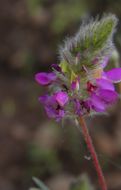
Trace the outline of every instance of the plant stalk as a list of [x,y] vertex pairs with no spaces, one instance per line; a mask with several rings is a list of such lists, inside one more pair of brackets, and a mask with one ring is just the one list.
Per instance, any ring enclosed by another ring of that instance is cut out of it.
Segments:
[[81,116],[78,121],[79,121],[80,127],[81,127],[84,138],[90,153],[93,160],[93,163],[97,173],[99,182],[101,189],[102,190],[107,190],[107,186],[105,180],[102,170],[100,166],[96,152],[92,142],[92,140],[89,133],[86,123],[83,117]]

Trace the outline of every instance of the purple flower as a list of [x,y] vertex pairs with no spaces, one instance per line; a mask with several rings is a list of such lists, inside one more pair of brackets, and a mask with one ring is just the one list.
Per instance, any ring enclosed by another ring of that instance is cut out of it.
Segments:
[[108,106],[109,106],[114,103],[115,103],[118,97],[118,95],[116,91],[115,93],[115,89],[113,84],[108,79],[104,78],[99,78],[101,79],[96,79],[96,85],[97,89],[96,87],[92,92],[91,90],[89,101],[90,107],[97,112],[102,112],[106,110]]
[[79,78],[75,79],[77,80],[72,81],[71,85],[71,89],[74,90],[79,90]]
[[72,100],[74,101],[74,110],[76,115],[82,115],[83,112],[82,111],[80,101],[77,99]]
[[118,94],[114,91],[108,90],[100,90],[97,94],[95,93],[92,94],[90,98],[90,105],[92,108],[93,109],[98,112],[103,112],[107,110],[105,109],[109,108],[107,107],[113,104],[117,99],[118,98]]
[[118,96],[117,92],[115,91],[110,90],[106,89],[100,89],[98,92],[98,96],[107,104],[111,104],[115,102],[117,100]]
[[[44,86],[49,86],[49,94],[44,96],[39,97],[40,102],[44,105],[44,108],[48,116],[48,117],[56,119],[57,121],[69,115],[72,116],[88,115],[92,112],[105,112],[109,106],[116,102],[118,95],[115,89],[114,83],[117,83],[121,81],[121,68],[112,69],[108,71],[104,71],[104,70],[108,63],[111,55],[111,49],[112,51],[114,46],[108,47],[113,44],[108,42],[112,42],[112,35],[107,36],[104,43],[99,47],[101,48],[93,51],[91,48],[91,43],[87,43],[87,49],[81,47],[86,44],[80,45],[83,40],[83,34],[81,37],[81,29],[78,33],[73,37],[75,38],[68,39],[60,49],[60,63],[51,65],[53,72],[47,73],[43,72],[35,74],[35,80],[40,84]],[[91,35],[88,32],[88,27],[92,27],[90,26],[94,23],[90,23],[89,26],[81,26],[86,28],[86,36]],[[96,25],[96,22],[94,24],[98,28],[98,24]],[[95,27],[93,32],[93,29],[91,33],[95,32]],[[112,31],[110,34],[113,34],[113,26]]]
[[105,72],[108,79],[114,83],[120,82],[121,80],[121,68],[115,68],[111,70],[110,70],[106,72]]
[[51,73],[40,72],[42,73],[38,73],[35,75],[35,79],[39,84],[44,85],[48,85],[52,83],[52,82],[56,80],[56,78],[57,78],[55,73],[51,72]]
[[[83,85],[81,88],[81,81],[77,75],[77,77],[74,81],[70,82],[69,86],[66,84],[60,85],[60,81],[55,79],[57,79],[55,72],[49,73],[40,73],[36,74],[35,78],[38,83],[42,85],[48,85],[50,84],[56,80],[57,84],[56,84],[59,90],[57,91],[55,84],[53,84],[53,88],[55,88],[52,95],[51,96],[47,95],[39,97],[40,102],[44,105],[45,110],[49,118],[54,118],[57,122],[61,119],[66,116],[67,111],[70,109],[77,115],[83,115],[88,114],[92,111],[99,112],[103,112],[118,99],[118,95],[116,91],[113,83],[117,83],[117,82],[121,81],[121,68],[116,68],[109,71],[105,72],[103,70],[101,78],[94,78],[94,79],[86,82],[86,86],[83,90]],[[82,93],[86,93],[87,98],[83,98],[81,94],[84,94]],[[105,56],[105,64],[107,64],[108,60],[107,56],[106,58]],[[68,88],[63,88],[64,85],[68,86],[66,87]],[[80,89],[85,91],[81,92]],[[72,94],[72,90],[75,91]]]
[[68,101],[68,96],[66,92],[63,92],[62,91],[55,93],[54,97],[55,95],[55,100],[57,101],[59,105],[63,107]]
[[106,104],[105,103],[101,98],[102,97],[100,97],[94,93],[93,93],[88,101],[89,104],[91,108],[97,112],[104,112],[106,108]]
[[50,96],[49,95],[45,95],[40,97],[39,100],[44,106],[46,112],[49,118],[53,118],[57,120],[55,121],[58,121],[64,117],[65,116],[65,112],[64,107],[68,101],[68,95],[64,92],[59,91],[54,94]]
[[115,90],[114,86],[111,81],[108,80],[103,78],[99,78],[101,79],[96,79],[96,84],[98,88],[104,89],[113,90],[114,91]]

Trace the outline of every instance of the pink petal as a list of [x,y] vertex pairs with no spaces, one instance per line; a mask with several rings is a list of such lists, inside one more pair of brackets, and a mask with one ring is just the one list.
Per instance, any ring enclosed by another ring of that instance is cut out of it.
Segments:
[[111,103],[111,104],[115,102],[117,100],[118,96],[117,92],[110,90],[104,89],[100,89],[99,93],[98,94],[99,97],[107,103]]
[[79,90],[79,81],[77,79],[76,81],[72,81],[71,85],[71,89],[74,90]]
[[49,99],[50,97],[48,95],[44,95],[39,97],[39,101],[44,104],[46,104],[46,103]]
[[48,74],[48,78],[52,81],[56,80],[56,78],[57,78],[55,73],[51,72],[49,73]]
[[92,108],[93,109],[98,112],[102,112],[105,111],[106,107],[106,105],[102,99],[101,101],[101,98],[95,94],[92,94],[90,101],[90,105]]
[[60,106],[64,106],[68,101],[68,96],[66,92],[60,92],[62,91],[58,92],[55,94],[55,98],[58,103]]
[[115,89],[114,90],[114,85],[108,80],[101,78],[102,79],[98,79],[97,78],[96,83],[99,88],[106,89],[114,91]]
[[121,81],[121,68],[115,68],[111,70],[107,72],[106,71],[107,78],[111,80],[112,82],[116,83]]
[[54,81],[55,79],[56,81],[56,77],[55,73],[51,72],[51,73],[40,72],[42,73],[38,73],[35,75],[35,79],[39,84],[43,85],[47,85]]

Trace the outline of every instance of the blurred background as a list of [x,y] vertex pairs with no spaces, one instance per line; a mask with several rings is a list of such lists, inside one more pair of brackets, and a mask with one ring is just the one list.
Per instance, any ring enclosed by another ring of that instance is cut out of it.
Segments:
[[[119,22],[114,40],[119,54],[115,51],[111,63],[111,67],[120,63],[121,42],[121,0],[32,0],[0,0],[0,190],[26,190],[35,185],[32,181],[32,176],[35,176],[45,182],[51,190],[69,190],[77,178],[84,174],[88,175],[89,179],[93,185],[98,187],[96,172],[93,167],[91,159],[81,134],[72,121],[66,121],[63,125],[48,119],[44,112],[43,108],[38,102],[38,96],[43,93],[43,89],[34,82],[34,73],[41,71],[49,71],[51,63],[58,63],[58,45],[63,42],[64,36],[72,36],[78,29],[80,24],[81,18],[86,15],[93,16],[100,15],[110,12],[116,14],[119,19]],[[88,124],[99,158],[102,167],[105,175],[109,190],[121,190],[121,104],[119,101],[109,112],[109,116],[99,116],[87,120]],[[86,190],[80,188],[78,190]]]

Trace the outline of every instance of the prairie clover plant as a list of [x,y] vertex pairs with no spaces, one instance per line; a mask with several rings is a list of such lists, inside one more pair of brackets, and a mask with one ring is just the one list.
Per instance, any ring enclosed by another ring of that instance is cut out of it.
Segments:
[[97,172],[99,178],[100,186],[103,190],[107,189],[103,175],[98,161],[97,156],[95,151],[84,120],[84,116],[89,116],[93,114],[106,112],[109,107],[116,102],[119,96],[115,89],[114,83],[117,83],[121,81],[121,68],[114,68],[108,71],[104,71],[108,63],[112,53],[115,49],[114,43],[112,38],[116,28],[117,23],[117,19],[114,15],[110,14],[108,15],[104,15],[101,19],[89,20],[85,20],[83,21],[79,30],[75,35],[75,36],[66,40],[63,46],[60,47],[60,64],[52,64],[52,72],[47,73],[43,72],[37,73],[35,76],[35,80],[41,85],[48,87],[49,93],[45,95],[39,97],[39,101],[44,105],[44,108],[49,118],[53,118],[57,121],[69,116],[77,119],[81,126],[84,137],[93,159]]

